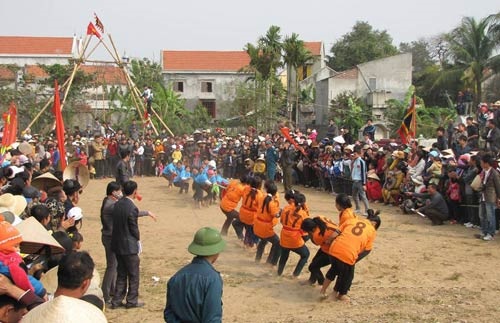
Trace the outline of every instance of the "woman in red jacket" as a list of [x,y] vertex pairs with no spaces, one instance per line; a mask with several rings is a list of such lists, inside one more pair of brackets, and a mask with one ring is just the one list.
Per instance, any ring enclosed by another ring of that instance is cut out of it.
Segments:
[[257,212],[258,204],[262,199],[263,194],[261,190],[262,180],[259,176],[253,177],[249,180],[250,186],[245,187],[243,191],[243,200],[239,212],[239,217],[232,222],[232,224],[238,236],[242,235],[243,229],[245,229],[244,242],[244,246],[252,248],[258,239],[253,232],[254,219]]
[[255,261],[258,262],[260,261],[266,245],[269,241],[272,245],[270,252],[265,262],[274,266],[277,264],[281,252],[280,250],[279,237],[274,231],[274,227],[278,222],[278,218],[280,214],[279,201],[277,194],[277,187],[274,181],[266,181],[265,186],[267,195],[263,196],[262,203],[259,203],[257,214],[255,218],[253,230],[255,235],[260,238],[260,242],[258,243]]
[[320,246],[316,254],[313,258],[308,268],[310,272],[310,278],[304,283],[307,284],[313,285],[317,283],[322,286],[325,278],[320,268],[330,265],[330,259],[328,253],[333,235],[336,231],[338,234],[338,225],[334,223],[329,219],[323,216],[319,216],[312,219],[308,218],[302,222],[301,229],[309,234],[311,240],[315,245]]
[[289,257],[290,250],[296,253],[301,257],[293,272],[293,277],[298,277],[300,274],[308,259],[310,254],[303,238],[303,232],[301,229],[301,225],[304,219],[309,216],[307,209],[305,206],[306,199],[304,195],[300,193],[295,194],[286,196],[284,197],[289,201],[289,205],[283,210],[281,217],[282,228],[280,240],[280,244],[282,248],[278,268],[278,275],[282,275],[284,268]]
[[[238,204],[242,197],[243,191],[246,184],[247,186],[247,176],[243,176],[240,180],[235,179],[230,182],[226,188],[226,192],[220,203],[221,211],[225,214],[226,218],[221,230],[221,235],[227,236],[229,227],[233,221],[239,217],[239,214],[236,208]],[[241,240],[243,240],[243,235],[241,234],[237,236]]]

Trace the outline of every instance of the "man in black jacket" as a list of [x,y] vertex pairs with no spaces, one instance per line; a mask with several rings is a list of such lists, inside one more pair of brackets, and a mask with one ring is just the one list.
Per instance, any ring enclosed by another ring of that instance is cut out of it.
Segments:
[[121,159],[117,164],[116,175],[116,182],[117,182],[123,187],[124,183],[130,180],[130,169],[129,165],[130,157],[130,153],[129,149],[124,151],[120,151]]
[[[133,201],[137,194],[137,183],[134,181],[128,181],[123,184],[123,191],[124,197],[115,203],[113,211],[113,229],[112,234],[111,247],[117,258],[117,275],[115,291],[111,303],[111,309],[123,306],[127,308],[141,307],[145,304],[138,301],[139,281],[140,276],[139,273],[139,253],[141,252],[140,235],[138,224],[138,217],[147,215],[156,220],[155,215],[148,211],[143,211],[139,212]],[[126,304],[121,303],[126,295]]]

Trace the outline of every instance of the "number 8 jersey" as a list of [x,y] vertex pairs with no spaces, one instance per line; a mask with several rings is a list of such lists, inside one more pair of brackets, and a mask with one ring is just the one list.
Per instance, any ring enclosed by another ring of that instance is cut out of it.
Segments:
[[333,242],[330,247],[328,254],[338,259],[347,264],[351,265],[355,264],[359,254],[366,250],[371,250],[376,236],[376,230],[372,223],[368,220],[363,218],[354,218],[346,221],[341,225],[339,229],[341,233]]

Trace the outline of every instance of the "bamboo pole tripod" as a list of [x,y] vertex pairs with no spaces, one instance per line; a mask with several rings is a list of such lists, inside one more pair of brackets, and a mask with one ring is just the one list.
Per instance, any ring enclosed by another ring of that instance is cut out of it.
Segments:
[[[122,61],[116,47],[110,34],[108,34],[109,41],[113,50],[111,50],[102,37],[98,41],[86,55],[86,52],[90,44],[91,36],[86,35],[83,41],[82,49],[78,56],[73,63],[73,70],[68,79],[61,85],[61,89],[64,89],[64,96],[61,105],[61,111],[63,108],[77,72],[85,62],[113,63],[119,67],[124,76],[132,98],[133,103],[145,128],[149,125],[157,136],[159,133],[151,119],[152,116],[145,117],[147,109],[141,93],[133,81],[127,68],[127,64]],[[100,44],[103,46],[113,59],[113,61],[102,61],[104,60],[94,61],[88,59]],[[53,97],[51,97],[37,114],[26,128],[26,129],[31,128],[53,101]],[[151,110],[153,114],[159,121],[164,128],[173,136],[175,135],[152,107]]]

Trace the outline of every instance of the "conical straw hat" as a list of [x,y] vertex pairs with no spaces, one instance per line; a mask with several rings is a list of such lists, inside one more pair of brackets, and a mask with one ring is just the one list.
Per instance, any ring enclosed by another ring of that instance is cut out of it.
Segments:
[[59,296],[34,308],[23,317],[22,322],[25,323],[36,323],[40,322],[61,323],[73,322],[84,323],[104,323],[108,321],[102,311],[94,305],[76,298],[64,296]]
[[48,246],[52,254],[56,254],[61,253],[65,251],[64,249],[50,234],[34,217],[29,217],[16,226],[16,227],[20,232],[23,238],[20,247],[22,253],[29,254],[43,254],[46,252],[45,247]]

